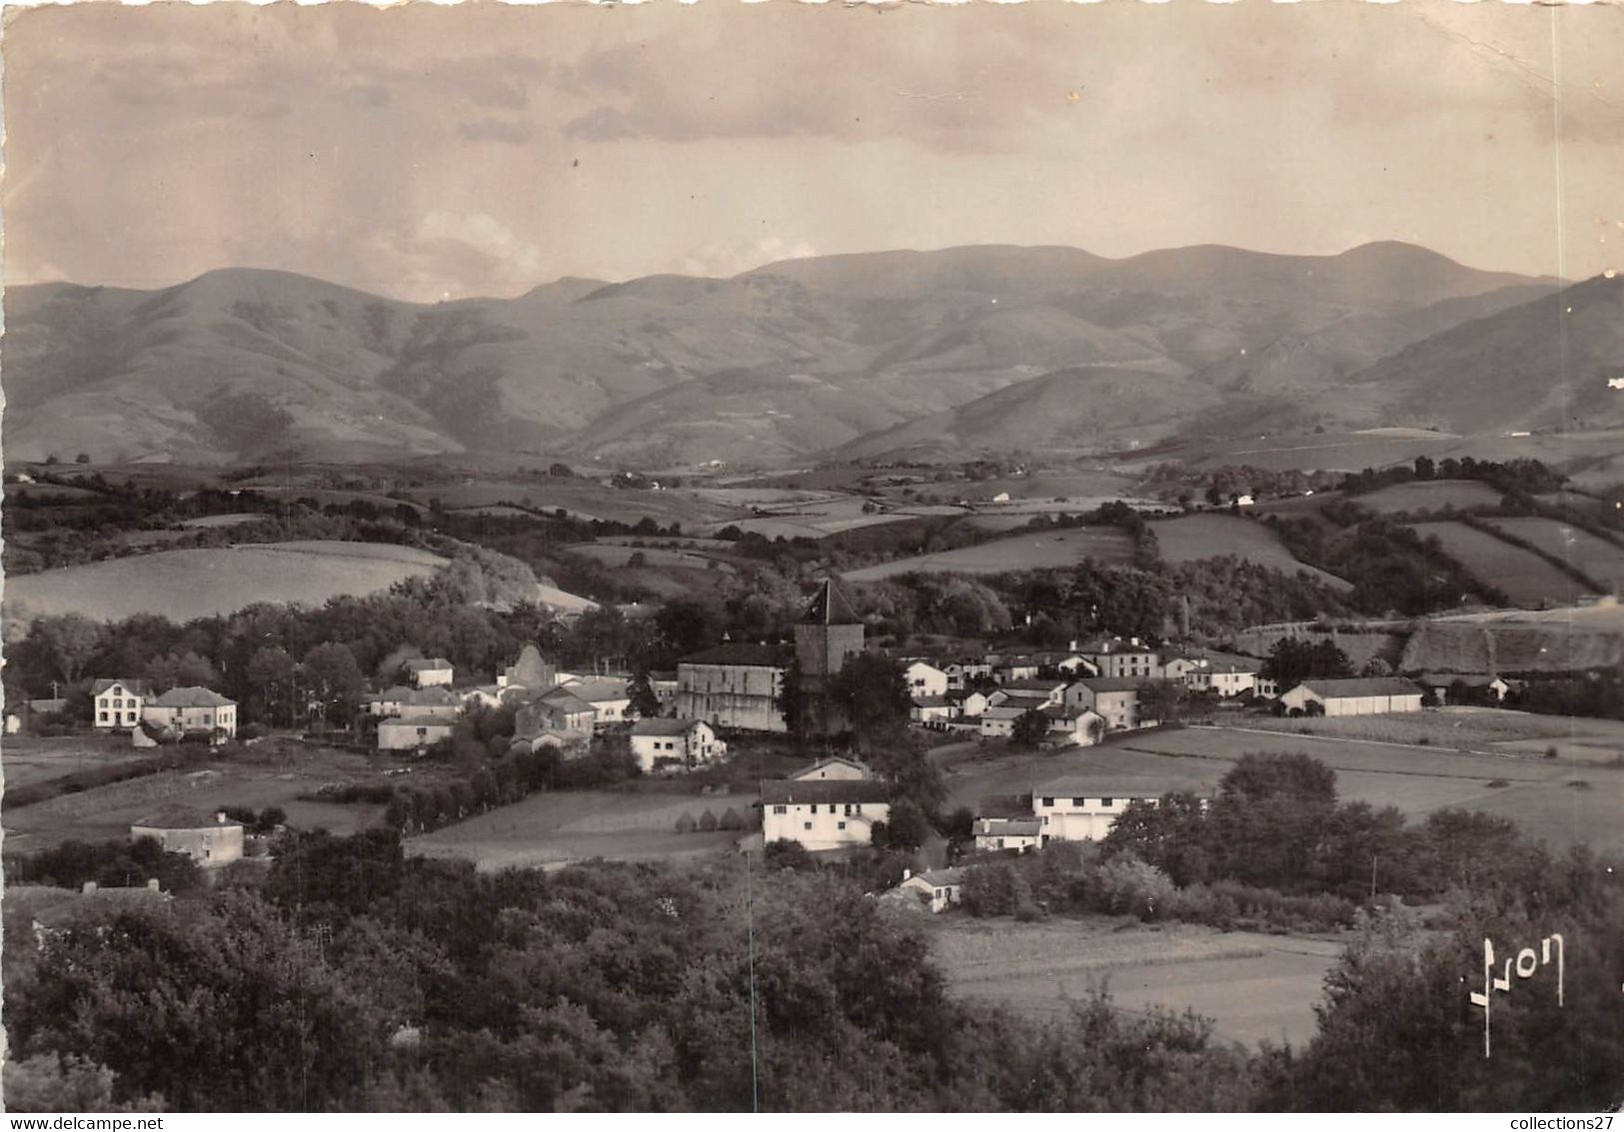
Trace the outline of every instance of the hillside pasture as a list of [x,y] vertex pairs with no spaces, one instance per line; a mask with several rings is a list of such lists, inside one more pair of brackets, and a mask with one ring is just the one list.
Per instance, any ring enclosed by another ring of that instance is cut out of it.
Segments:
[[1512,602],[1521,605],[1568,604],[1587,594],[1588,590],[1555,566],[1529,551],[1459,522],[1441,521],[1416,524],[1411,528],[1423,538],[1436,537],[1443,551],[1462,565],[1479,580],[1504,592]]
[[1110,566],[1131,563],[1134,543],[1125,532],[1109,527],[1086,527],[1017,535],[970,547],[907,558],[847,572],[843,576],[847,581],[862,582],[881,580],[912,572],[940,573],[951,572],[983,574],[1044,568],[1067,568],[1089,558]]
[[272,517],[263,514],[243,512],[203,516],[181,521],[179,526],[190,529],[210,529],[234,526],[266,519]]
[[[1441,807],[1457,806],[1503,814],[1559,849],[1584,841],[1599,851],[1624,852],[1624,824],[1616,820],[1624,808],[1624,769],[1544,758],[1508,745],[1491,754],[1444,750],[1434,747],[1252,729],[1250,718],[1244,726],[1151,729],[1120,735],[1099,746],[1050,756],[1015,753],[1003,745],[988,744],[980,756],[943,768],[952,806],[965,805],[979,812],[985,799],[1027,793],[1045,781],[1062,777],[1099,780],[1102,786],[1122,795],[1129,785],[1150,794],[1193,789],[1215,790],[1222,776],[1246,753],[1308,754],[1336,771],[1339,796],[1346,801],[1363,800],[1375,806],[1393,805],[1414,821]],[[1391,716],[1414,727],[1418,736],[1435,724],[1420,716]],[[1563,785],[1578,778],[1590,782],[1590,789],[1579,790]],[[1488,781],[1506,779],[1507,787],[1489,788]],[[1547,742],[1534,740],[1542,752]]]
[[757,799],[753,794],[702,796],[600,791],[576,791],[539,794],[408,841],[405,851],[413,856],[470,860],[483,872],[512,867],[558,867],[571,862],[600,858],[611,860],[663,860],[702,855],[731,848],[746,830],[676,833],[675,824],[684,813],[697,822],[707,809],[719,819],[729,807],[748,825]]
[[[646,566],[653,568],[678,568],[694,570],[710,570],[712,560],[701,555],[684,551],[651,547],[640,548],[622,544],[608,544],[593,543],[574,545],[566,548],[566,553],[594,560],[610,568],[627,567],[634,556],[641,555]],[[714,570],[731,574],[736,572],[733,565],[717,561]]]
[[362,595],[383,590],[406,578],[431,574],[447,561],[429,552],[397,545],[331,541],[308,541],[219,548],[169,550],[9,578],[5,600],[33,616],[78,612],[99,620],[116,620],[138,613],[153,613],[179,621],[210,615],[226,615],[256,602],[321,604],[337,595]]
[[[201,767],[190,771],[170,771],[84,790],[25,807],[5,807],[3,818],[7,852],[30,852],[71,839],[91,841],[128,838],[130,824],[169,804],[178,803],[208,813],[231,806],[280,807],[287,813],[289,824],[302,829],[324,829],[343,836],[374,825],[383,812],[383,806],[342,804],[300,797],[331,783],[384,782],[382,771],[404,765],[388,758],[294,744],[269,742],[251,747],[227,746]],[[411,767],[412,779],[444,775],[437,769]],[[143,754],[126,747],[124,757],[134,760]],[[64,765],[63,774],[76,768]]]
[[1089,917],[1024,924],[953,915],[934,917],[926,929],[932,955],[957,997],[1000,1003],[1024,1015],[1058,1015],[1102,986],[1109,991],[1114,1008],[1138,1014],[1157,1008],[1181,1013],[1188,1008],[1213,1020],[1219,1037],[1249,1045],[1265,1039],[1304,1044],[1317,1030],[1313,1007],[1321,1000],[1323,979],[1341,951],[1341,942],[1316,938],[1219,931],[1196,925],[1124,925],[1114,918]]
[[1347,581],[1296,560],[1269,527],[1249,519],[1233,515],[1214,513],[1198,513],[1173,519],[1153,521],[1150,526],[1155,535],[1161,556],[1165,561],[1175,564],[1218,556],[1233,556],[1260,566],[1277,569],[1289,574],[1304,571],[1338,590],[1351,588]]
[[1572,527],[1552,519],[1535,517],[1514,517],[1489,520],[1490,525],[1516,538],[1523,540],[1549,555],[1566,562],[1597,583],[1609,589],[1624,586],[1624,548],[1587,531]]
[[1393,484],[1368,493],[1349,497],[1351,502],[1381,515],[1404,513],[1441,512],[1446,507],[1462,510],[1497,507],[1502,494],[1489,485],[1478,480],[1430,480]]

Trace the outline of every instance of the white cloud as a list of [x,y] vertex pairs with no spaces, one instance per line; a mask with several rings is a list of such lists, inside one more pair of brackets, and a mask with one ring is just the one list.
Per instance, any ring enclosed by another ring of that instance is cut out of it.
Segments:
[[750,242],[705,244],[677,258],[666,270],[683,274],[719,277],[730,277],[763,265],[784,260],[813,257],[819,254],[818,249],[807,240],[769,236]]

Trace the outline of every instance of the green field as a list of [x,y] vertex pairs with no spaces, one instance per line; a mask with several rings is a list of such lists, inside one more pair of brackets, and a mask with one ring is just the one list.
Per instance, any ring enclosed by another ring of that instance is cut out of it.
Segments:
[[684,551],[649,547],[640,548],[622,544],[608,543],[576,544],[565,549],[567,553],[592,559],[612,568],[626,567],[634,556],[641,555],[647,567],[662,569],[676,568],[703,571],[710,569],[729,574],[737,572],[731,564],[719,562],[711,568],[711,560],[702,555]]
[[600,857],[619,860],[664,860],[730,849],[747,831],[731,831],[676,833],[674,824],[683,813],[697,822],[708,809],[719,819],[731,807],[747,826],[752,822],[755,794],[735,794],[706,797],[655,792],[585,792],[543,793],[408,841],[407,852],[415,856],[472,860],[482,871],[514,867],[547,867]]
[[[1125,779],[1152,793],[1197,788],[1213,789],[1236,760],[1246,753],[1306,753],[1336,770],[1339,795],[1345,800],[1363,800],[1377,806],[1394,805],[1414,821],[1441,807],[1457,806],[1503,814],[1516,820],[1527,832],[1561,848],[1584,841],[1599,850],[1624,854],[1624,824],[1616,819],[1624,810],[1624,768],[1597,765],[1591,761],[1547,760],[1509,739],[1499,754],[1470,754],[1436,748],[1227,728],[1194,727],[1129,733],[1097,747],[1051,755],[1014,754],[1002,745],[987,745],[979,755],[945,768],[951,806],[964,805],[979,811],[985,798],[1029,793],[1035,784],[1061,777],[1097,778],[1120,791]],[[1569,781],[1588,781],[1588,790],[1565,786]],[[1530,741],[1541,753],[1549,743],[1539,739]],[[1507,787],[1489,788],[1488,781],[1506,780]]]
[[1448,505],[1460,510],[1498,506],[1502,494],[1487,484],[1477,480],[1434,480],[1394,484],[1369,493],[1351,497],[1351,502],[1382,515],[1408,512],[1441,511]]
[[1492,708],[1453,706],[1420,712],[1358,717],[1279,719],[1268,717],[1248,717],[1246,727],[1289,734],[1308,734],[1501,755],[1513,753],[1539,755],[1554,744],[1589,753],[1579,761],[1609,761],[1624,751],[1624,722],[1609,720],[1537,714]]
[[1624,549],[1614,543],[1590,533],[1547,518],[1531,517],[1514,517],[1487,520],[1497,529],[1529,543],[1545,553],[1568,563],[1592,580],[1611,590],[1624,585]]
[[179,621],[216,614],[228,614],[256,602],[300,602],[316,605],[340,594],[362,595],[382,590],[405,578],[430,574],[446,561],[426,551],[395,545],[332,541],[278,543],[225,548],[170,550],[9,578],[5,598],[10,616],[80,613],[96,619],[119,619],[138,613],[158,614]]
[[1423,538],[1436,537],[1442,549],[1482,582],[1502,590],[1512,602],[1520,605],[1569,604],[1585,594],[1587,589],[1553,565],[1535,554],[1459,522],[1441,521],[1415,524],[1412,529]]
[[1179,1012],[1190,1009],[1213,1020],[1218,1036],[1250,1045],[1264,1039],[1301,1045],[1315,1034],[1314,1005],[1320,1001],[1324,977],[1341,951],[1341,942],[1325,939],[1240,932],[1223,933],[1195,925],[1122,926],[1116,918],[1090,917],[1024,924],[951,914],[932,918],[926,929],[933,956],[957,996],[1003,1004],[1023,1014],[1052,1015],[1068,1009],[1071,1002],[1086,1000],[1096,986],[1108,989],[1115,1007],[1135,1014],[1158,1008]]
[[[365,755],[270,740],[244,747],[228,745],[207,762],[190,771],[165,773],[97,787],[21,808],[6,806],[2,812],[7,852],[30,852],[68,839],[91,840],[127,838],[130,824],[167,804],[178,802],[207,813],[228,806],[281,807],[295,827],[325,829],[343,836],[375,823],[383,807],[304,800],[298,796],[335,783],[399,781],[383,778],[385,769],[405,768],[407,764],[379,755]],[[78,768],[78,751],[100,744],[95,738],[36,739],[23,751],[19,766],[32,782],[73,772]],[[408,780],[433,779],[446,773],[438,768],[411,766]],[[13,768],[10,740],[2,759],[9,780]],[[133,761],[149,753],[124,746],[123,758]],[[110,745],[102,762],[117,758]]]
[[1088,527],[1017,535],[971,547],[902,559],[848,572],[842,576],[852,582],[876,581],[910,572],[996,573],[1014,570],[1071,567],[1088,558],[1110,565],[1126,564],[1132,560],[1133,543],[1126,533],[1109,527]]
[[1350,589],[1349,583],[1326,572],[1297,561],[1267,526],[1249,519],[1226,514],[1200,513],[1167,520],[1153,521],[1150,525],[1157,538],[1157,544],[1162,558],[1172,564],[1212,557],[1230,555],[1261,566],[1279,569],[1289,574],[1302,570],[1339,589]]

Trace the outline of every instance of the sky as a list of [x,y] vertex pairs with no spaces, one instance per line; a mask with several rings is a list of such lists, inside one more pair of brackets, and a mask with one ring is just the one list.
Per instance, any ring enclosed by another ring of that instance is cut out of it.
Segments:
[[4,37],[5,279],[161,288],[222,266],[276,267],[410,300],[513,295],[566,275],[615,280],[662,272],[727,276],[774,260],[808,255],[976,244],[1070,245],[1112,257],[1211,242],[1281,253],[1331,254],[1377,239],[1419,243],[1476,267],[1585,278],[1624,264],[1624,6],[1552,7],[1428,0],[1382,5],[1336,0],[1288,5],[1125,2],[865,6],[653,0],[636,6],[119,5],[95,3],[9,12]]

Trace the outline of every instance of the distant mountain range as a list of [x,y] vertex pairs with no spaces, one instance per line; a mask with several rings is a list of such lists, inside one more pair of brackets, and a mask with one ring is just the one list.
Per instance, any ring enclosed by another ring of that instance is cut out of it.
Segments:
[[308,459],[353,460],[459,450],[514,450],[650,468],[708,461],[765,466],[825,454],[874,457],[906,452],[1048,448],[1095,451],[1193,433],[1254,432],[1259,422],[1437,426],[1459,431],[1534,428],[1582,418],[1595,428],[1624,423],[1621,395],[1606,380],[1624,375],[1624,281],[1597,279],[1556,292],[1555,281],[1470,269],[1419,247],[1383,242],[1329,257],[1278,256],[1205,245],[1110,261],[1072,248],[979,247],[824,257],[780,262],[727,279],[654,276],[618,283],[566,278],[517,297],[425,305],[399,302],[289,273],[229,268],[157,292],[54,284],[9,289],[0,370],[6,396],[5,449],[14,460],[88,452],[98,461],[167,454],[178,460],[244,461],[290,450]]

